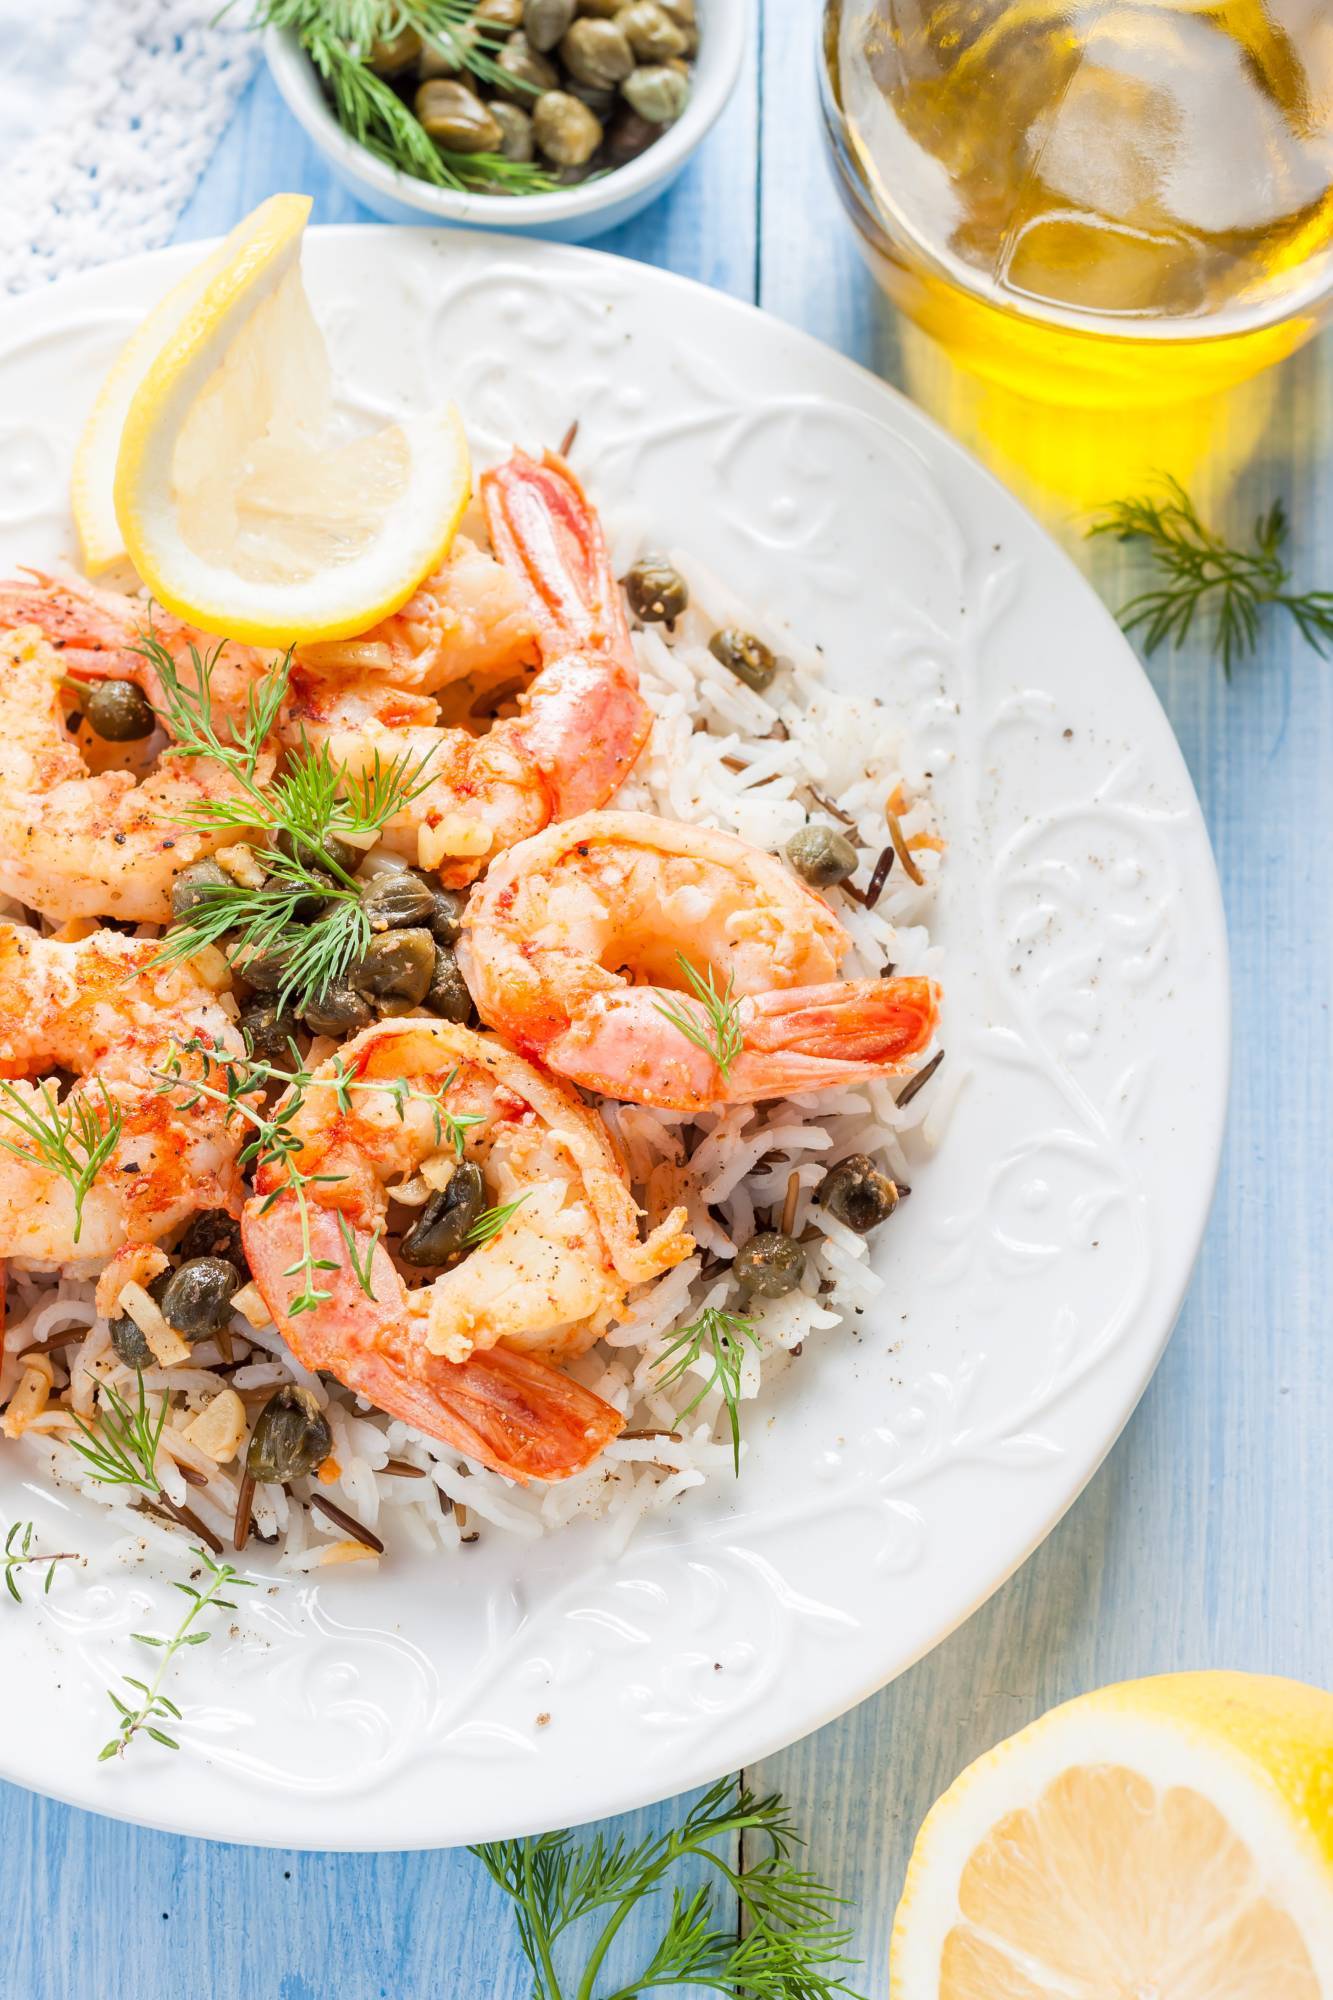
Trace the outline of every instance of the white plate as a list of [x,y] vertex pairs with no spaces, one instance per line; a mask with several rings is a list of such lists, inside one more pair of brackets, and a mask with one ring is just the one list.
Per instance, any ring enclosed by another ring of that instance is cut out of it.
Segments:
[[[388,410],[399,396],[457,396],[480,452],[553,441],[578,417],[577,465],[607,513],[627,504],[823,648],[836,683],[875,688],[909,717],[950,841],[937,931],[949,954],[945,1071],[966,1081],[945,1141],[878,1251],[890,1280],[881,1314],[811,1346],[770,1396],[740,1483],[651,1525],[617,1558],[588,1524],[533,1545],[492,1534],[451,1562],[401,1561],[247,1594],[240,1635],[187,1655],[178,1678],[184,1748],[94,1763],[113,1717],[104,1691],[137,1664],[129,1633],[176,1618],[157,1563],[128,1569],[101,1558],[0,1617],[7,1713],[0,1772],[83,1806],[198,1835],[327,1848],[397,1848],[499,1837],[627,1809],[741,1766],[822,1724],[899,1673],[976,1607],[1055,1524],[1113,1442],[1153,1370],[1177,1312],[1204,1225],[1224,1119],[1228,1009],[1220,895],[1201,818],[1176,742],[1135,659],[1091,590],[1018,505],[912,407],[836,354],[730,300],[642,265],[536,243],[356,227],[311,232],[305,266],[339,363],[368,409]],[[73,444],[100,377],[133,322],[200,252],[193,246],[123,263],[8,307],[0,322],[0,559],[39,561],[72,552],[64,488]],[[3,1517],[35,1517],[47,1547],[106,1548],[101,1518],[30,1480],[18,1450],[1,1450]]]

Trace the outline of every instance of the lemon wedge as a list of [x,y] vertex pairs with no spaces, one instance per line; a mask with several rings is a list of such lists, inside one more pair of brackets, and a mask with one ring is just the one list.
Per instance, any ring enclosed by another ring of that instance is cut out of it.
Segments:
[[359,633],[399,608],[447,552],[472,490],[467,444],[456,409],[430,411],[368,434],[340,434],[335,427],[333,370],[302,282],[300,256],[309,198],[282,194],[263,203],[196,272],[165,298],[117,364],[96,406],[76,462],[76,499],[84,548],[102,565],[109,545],[102,483],[110,436],[119,422],[112,495],[120,538],[143,583],[168,610],[206,630],[258,645],[338,638]]
[[969,1766],[935,1805],[918,1835],[893,1931],[891,1981],[894,2000],[1333,2000],[1333,1695],[1277,1678],[1212,1672],[1171,1675],[1109,1687],[1059,1707]]

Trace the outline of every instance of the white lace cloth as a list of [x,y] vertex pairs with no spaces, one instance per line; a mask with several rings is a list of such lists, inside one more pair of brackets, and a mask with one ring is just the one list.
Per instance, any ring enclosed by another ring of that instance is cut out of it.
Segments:
[[18,292],[36,283],[165,242],[236,104],[256,58],[257,38],[245,28],[249,0],[239,0],[219,22],[219,0],[0,0],[0,275],[0,292]]

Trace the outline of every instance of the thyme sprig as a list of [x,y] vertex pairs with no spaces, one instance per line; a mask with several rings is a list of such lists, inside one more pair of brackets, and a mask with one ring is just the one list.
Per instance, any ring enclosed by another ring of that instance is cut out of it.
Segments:
[[1117,615],[1126,634],[1142,632],[1145,653],[1150,656],[1166,641],[1183,644],[1200,613],[1213,614],[1213,647],[1229,677],[1236,662],[1252,654],[1257,644],[1263,610],[1273,605],[1290,615],[1309,644],[1322,656],[1333,639],[1333,590],[1290,591],[1291,571],[1282,553],[1290,527],[1281,498],[1255,520],[1250,547],[1236,546],[1203,524],[1187,492],[1177,479],[1165,477],[1161,496],[1147,495],[1116,501],[1088,531],[1090,536],[1113,535],[1118,541],[1145,543],[1162,580],[1158,587],[1140,592],[1124,604]]
[[45,1166],[65,1180],[74,1194],[73,1241],[80,1241],[85,1199],[119,1142],[123,1127],[122,1112],[103,1081],[97,1084],[101,1104],[93,1103],[92,1087],[72,1093],[61,1103],[49,1079],[36,1086],[36,1099],[7,1082],[0,1082],[0,1118],[21,1137],[0,1136],[0,1147],[20,1160]]
[[[523,1951],[532,1969],[532,2000],[632,2000],[651,1991],[688,1985],[758,2000],[859,2000],[847,1981],[849,1932],[836,1921],[843,1901],[797,1863],[800,1836],[780,1795],[758,1796],[733,1780],[722,1780],[692,1806],[680,1826],[632,1845],[599,1834],[576,1845],[569,1831],[487,1844],[471,1849],[511,1901]],[[709,1884],[690,1891],[673,1884],[659,1939],[638,1975],[622,1983],[602,1984],[603,1967],[624,1923],[643,1901],[663,1893],[674,1870],[690,1859],[712,1870],[740,1922],[721,1922]],[[744,1867],[716,1848],[718,1842],[744,1844]],[[572,1933],[594,1920],[576,1941]]]
[[195,1621],[208,1610],[236,1610],[235,1601],[220,1595],[224,1588],[253,1587],[253,1581],[240,1575],[229,1563],[216,1561],[201,1547],[193,1547],[191,1552],[211,1575],[202,1593],[189,1582],[173,1581],[173,1586],[191,1601],[176,1630],[169,1636],[141,1633],[131,1634],[136,1642],[161,1653],[158,1669],[150,1683],[125,1674],[122,1678],[137,1699],[131,1704],[110,1689],[106,1690],[119,1718],[115,1734],[100,1750],[98,1762],[123,1754],[141,1732],[164,1747],[177,1751],[179,1742],[158,1725],[165,1720],[181,1721],[181,1709],[161,1690],[174,1657],[185,1648],[207,1643],[213,1633],[197,1627]]
[[711,1057],[716,1064],[724,1081],[728,1080],[731,1068],[742,1052],[743,1034],[740,1022],[740,1002],[733,998],[734,976],[730,971],[721,992],[717,989],[712,965],[703,976],[684,953],[678,951],[676,957],[691,991],[703,1009],[702,1016],[677,1001],[658,1001],[655,1008],[692,1043]]
[[368,65],[372,46],[412,29],[456,70],[469,72],[486,85],[530,89],[497,62],[504,31],[473,19],[474,0],[257,0],[251,23],[256,28],[274,27],[292,31],[325,85],[340,124],[366,150],[395,169],[438,186],[529,194],[551,191],[557,184],[541,166],[513,161],[493,153],[462,154],[442,147],[428,134],[404,99]]
[[[301,740],[272,779],[261,776],[264,753],[289,687],[291,650],[249,689],[241,718],[224,730],[216,720],[212,682],[225,641],[208,653],[191,646],[192,680],[183,680],[171,655],[149,628],[136,647],[155,669],[163,691],[164,717],[178,755],[205,758],[227,769],[237,788],[231,795],[195,800],[174,816],[177,823],[198,831],[266,841],[256,856],[266,875],[259,887],[238,882],[202,884],[191,907],[167,930],[158,963],[190,957],[208,945],[225,946],[233,959],[262,955],[282,961],[277,1005],[304,1007],[341,979],[367,948],[372,934],[359,889],[340,858],[341,843],[364,846],[428,786],[433,750],[384,760],[377,751],[368,766],[356,772],[334,759],[327,745]],[[306,921],[313,899],[319,914]]]
[[677,1414],[682,1417],[690,1415],[716,1387],[725,1405],[732,1442],[735,1475],[739,1476],[741,1378],[746,1345],[759,1346],[753,1319],[709,1305],[686,1327],[677,1331],[657,1360],[659,1387],[669,1388],[693,1372],[700,1361],[711,1362],[711,1370],[694,1396]]
[[49,1594],[57,1565],[61,1562],[78,1560],[76,1552],[33,1552],[32,1546],[35,1530],[35,1523],[14,1521],[5,1537],[3,1558],[5,1574],[5,1587],[16,1604],[23,1601],[17,1573],[27,1565],[47,1564],[43,1587],[43,1595]]

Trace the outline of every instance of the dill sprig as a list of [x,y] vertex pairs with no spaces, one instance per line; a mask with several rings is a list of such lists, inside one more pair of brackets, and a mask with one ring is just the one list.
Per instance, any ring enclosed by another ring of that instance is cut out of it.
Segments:
[[676,957],[691,990],[703,1009],[702,1016],[678,1001],[656,1002],[656,1009],[691,1042],[714,1060],[724,1081],[728,1080],[731,1068],[742,1052],[743,1034],[740,1022],[740,1002],[733,998],[734,975],[729,971],[724,987],[718,992],[711,964],[702,976],[684,953],[678,951]]
[[66,1180],[74,1195],[73,1242],[79,1242],[85,1199],[119,1142],[123,1123],[121,1110],[104,1083],[99,1080],[100,1108],[94,1104],[88,1091],[72,1092],[62,1105],[50,1080],[44,1080],[37,1087],[37,1102],[8,1082],[0,1082],[0,1118],[21,1135],[21,1140],[0,1135],[0,1147],[22,1161],[43,1165]]
[[369,67],[368,56],[375,41],[389,41],[409,27],[456,69],[469,71],[481,84],[506,88],[532,89],[500,66],[497,59],[504,31],[472,20],[474,0],[258,0],[250,23],[257,28],[274,27],[292,31],[325,85],[340,125],[366,150],[396,170],[438,186],[520,194],[550,192],[558,184],[544,168],[491,153],[464,154],[444,148],[430,136],[392,84]]
[[[599,1834],[576,1845],[569,1831],[485,1844],[471,1849],[512,1902],[521,1947],[532,1969],[532,2000],[625,2000],[652,1991],[689,1985],[757,2000],[859,2000],[847,1981],[849,1932],[836,1922],[843,1901],[799,1865],[794,1853],[802,1843],[781,1796],[760,1797],[729,1778],[713,1786],[689,1811],[681,1825],[632,1845]],[[664,1892],[672,1871],[688,1859],[706,1864],[715,1874],[738,1921],[720,1921],[709,1884],[690,1891],[673,1884],[659,1939],[638,1976],[610,1987],[599,1983],[603,1965],[626,1920],[642,1901]],[[717,1850],[717,1842],[744,1844],[745,1866]],[[597,1919],[576,1942],[568,1933],[591,1917]]]
[[78,1559],[75,1552],[33,1552],[32,1545],[35,1529],[35,1523],[15,1521],[10,1527],[5,1539],[3,1557],[6,1589],[16,1604],[23,1601],[16,1573],[23,1567],[34,1564],[46,1564],[47,1568],[43,1586],[43,1595],[49,1594],[57,1564],[62,1561]]
[[693,1397],[677,1414],[682,1417],[690,1415],[715,1388],[722,1394],[732,1440],[735,1475],[739,1475],[741,1377],[746,1344],[759,1347],[754,1320],[719,1307],[704,1307],[698,1318],[676,1333],[658,1358],[658,1385],[668,1389],[694,1371],[699,1362],[711,1363],[711,1371]]
[[[149,629],[135,648],[154,666],[163,690],[166,722],[179,755],[207,758],[228,770],[238,788],[233,795],[193,801],[174,817],[196,831],[263,837],[269,844],[255,851],[267,879],[257,888],[240,882],[203,884],[188,911],[171,925],[162,942],[159,964],[192,956],[206,946],[225,946],[233,959],[263,955],[281,960],[283,971],[276,1004],[304,1007],[339,981],[366,950],[372,934],[357,885],[339,858],[339,842],[362,846],[429,785],[432,751],[384,760],[377,751],[367,767],[355,772],[333,759],[327,744],[312,745],[304,737],[272,780],[260,779],[260,761],[286,695],[291,671],[291,650],[249,689],[243,714],[224,734],[214,716],[212,683],[223,642],[209,654],[190,647],[194,685],[182,680],[169,653]],[[313,898],[319,913],[306,922]]]
[[477,1247],[491,1240],[501,1232],[513,1215],[529,1197],[529,1190],[510,1202],[483,1209],[465,1235],[464,1242],[467,1247]]
[[137,1374],[137,1404],[132,1406],[109,1381],[98,1382],[98,1417],[92,1426],[76,1413],[71,1413],[84,1441],[70,1438],[71,1447],[83,1457],[100,1483],[133,1486],[160,1498],[160,1483],[156,1474],[156,1458],[169,1407],[169,1396],[163,1392],[155,1414],[150,1410],[141,1372]]
[[1119,609],[1119,620],[1126,633],[1142,632],[1145,653],[1150,656],[1166,641],[1183,644],[1200,612],[1213,613],[1213,646],[1229,679],[1234,663],[1255,651],[1263,609],[1271,605],[1288,612],[1310,645],[1322,656],[1333,637],[1333,591],[1290,592],[1291,571],[1282,554],[1290,526],[1281,498],[1255,520],[1250,547],[1235,546],[1204,525],[1181,482],[1166,476],[1161,498],[1145,495],[1118,501],[1088,530],[1089,536],[1110,535],[1123,542],[1144,542],[1163,580],[1159,587],[1138,593]]
[[136,1642],[160,1652],[160,1663],[151,1683],[126,1675],[121,1677],[137,1698],[133,1705],[108,1688],[107,1694],[119,1717],[115,1735],[100,1749],[98,1762],[122,1754],[141,1731],[166,1749],[179,1750],[179,1742],[159,1726],[162,1720],[180,1721],[181,1710],[161,1689],[172,1661],[182,1649],[206,1643],[213,1634],[206,1629],[195,1629],[195,1621],[207,1610],[236,1610],[235,1601],[220,1595],[224,1588],[253,1587],[253,1581],[240,1575],[229,1563],[217,1562],[201,1547],[192,1547],[192,1553],[211,1575],[202,1593],[189,1582],[173,1581],[173,1586],[190,1599],[190,1606],[171,1636],[137,1633],[131,1635]]

